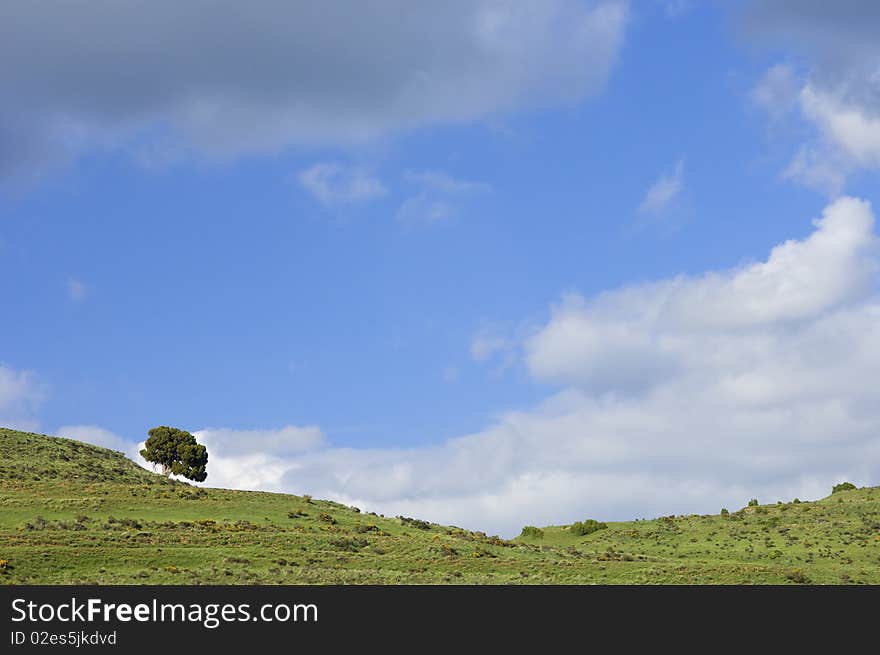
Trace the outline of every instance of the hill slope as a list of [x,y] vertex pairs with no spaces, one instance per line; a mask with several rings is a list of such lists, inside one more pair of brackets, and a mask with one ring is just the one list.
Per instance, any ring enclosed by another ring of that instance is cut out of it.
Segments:
[[119,453],[77,441],[0,429],[0,582],[9,584],[102,583],[198,584],[215,583],[301,584],[306,583],[490,583],[880,583],[880,487],[839,492],[819,501],[745,508],[728,516],[664,517],[656,520],[614,523],[585,536],[576,536],[568,526],[548,527],[535,536],[506,541],[480,533],[408,519],[381,517],[335,503],[292,495],[196,488],[143,470]]

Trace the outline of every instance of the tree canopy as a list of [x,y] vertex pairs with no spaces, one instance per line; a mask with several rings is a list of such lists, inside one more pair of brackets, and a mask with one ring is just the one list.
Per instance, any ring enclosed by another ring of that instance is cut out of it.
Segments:
[[139,453],[148,461],[162,466],[162,474],[167,476],[171,474],[180,475],[188,479],[200,482],[205,480],[207,476],[206,467],[208,459],[208,454],[204,445],[198,444],[194,436],[190,433],[182,429],[166,426],[158,426],[149,430],[145,446]]

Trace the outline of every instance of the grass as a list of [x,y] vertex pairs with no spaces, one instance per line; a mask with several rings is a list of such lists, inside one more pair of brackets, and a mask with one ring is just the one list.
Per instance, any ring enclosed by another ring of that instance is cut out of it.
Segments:
[[142,469],[119,453],[76,441],[0,428],[0,583],[11,584],[443,584],[802,584],[880,584],[880,487],[840,491],[818,501],[749,506],[726,515],[691,515],[613,523],[581,537],[565,526],[549,526],[509,541],[481,533],[412,519],[378,516],[330,501],[292,495],[191,487]]

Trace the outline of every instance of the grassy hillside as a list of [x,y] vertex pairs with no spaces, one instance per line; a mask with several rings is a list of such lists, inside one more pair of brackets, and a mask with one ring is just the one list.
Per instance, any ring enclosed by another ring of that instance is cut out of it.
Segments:
[[552,526],[512,541],[416,520],[377,516],[335,503],[291,495],[195,488],[143,470],[121,454],[77,441],[0,429],[0,582],[10,584],[36,583],[171,584],[239,583],[290,584],[317,583],[449,583],[462,584],[555,583],[880,583],[880,487],[839,492],[819,501],[748,507],[726,516],[683,516],[617,523],[580,537],[567,526]]

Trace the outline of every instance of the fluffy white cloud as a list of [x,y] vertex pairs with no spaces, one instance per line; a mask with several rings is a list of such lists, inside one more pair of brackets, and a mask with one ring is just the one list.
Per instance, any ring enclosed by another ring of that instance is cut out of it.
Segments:
[[[601,390],[621,390],[669,380],[711,364],[712,372],[729,374],[746,362],[749,369],[770,355],[777,354],[804,324],[810,326],[835,310],[865,302],[876,290],[878,243],[873,231],[874,218],[868,202],[843,197],[826,208],[821,218],[814,220],[815,231],[804,240],[790,240],[773,248],[767,260],[729,271],[709,273],[695,278],[682,277],[602,294],[588,302],[578,296],[567,297],[553,312],[551,322],[529,340],[526,348],[528,365],[534,376]],[[743,346],[732,357],[725,353]]]
[[364,201],[387,195],[387,190],[379,179],[360,169],[349,167],[336,163],[316,163],[311,167],[300,172],[298,177],[300,185],[326,206],[331,206]]
[[[880,105],[873,107],[860,103],[841,92],[824,89],[808,80],[799,91],[795,107],[800,117],[815,129],[815,136],[801,147],[782,175],[834,197],[844,190],[847,177],[855,171],[862,169],[880,169],[880,112]],[[781,106],[777,104],[776,117],[781,115]]]
[[828,206],[808,237],[779,244],[764,261],[734,270],[677,278],[608,292],[590,299],[568,295],[523,346],[527,367],[537,379],[561,383],[564,387],[532,410],[506,412],[485,430],[429,447],[401,449],[343,449],[313,444],[298,454],[269,439],[250,455],[211,453],[211,484],[311,493],[391,514],[401,513],[512,535],[525,523],[565,522],[589,516],[605,519],[733,508],[755,495],[764,500],[825,495],[842,478],[861,484],[880,482],[880,310],[877,282],[878,253],[872,212],[867,202],[844,197]]
[[684,184],[684,161],[679,159],[672,174],[664,174],[648,189],[638,208],[639,213],[643,214],[660,215],[668,210],[682,192]]
[[880,7],[877,3],[852,1],[828,3],[817,0],[767,0],[747,3],[743,23],[748,35],[774,48],[786,47],[809,67],[809,75],[798,76],[791,66],[780,64],[770,68],[752,92],[752,99],[777,119],[797,115],[813,129],[814,136],[800,148],[783,175],[834,196],[842,192],[848,174],[861,169],[880,170],[880,41],[876,38],[880,25]]
[[233,456],[255,452],[267,452],[281,456],[293,454],[313,449],[322,445],[324,437],[320,429],[315,426],[298,427],[289,425],[278,429],[250,430],[239,430],[220,428],[206,428],[193,433],[200,442],[225,455]]
[[870,115],[869,108],[818,88],[812,84],[807,84],[800,93],[801,104],[804,114],[818,126],[827,141],[850,157],[857,165],[867,167],[880,167],[880,116]]
[[[197,440],[208,448],[209,457],[207,486],[259,490],[280,490],[278,481],[292,465],[290,459],[304,452],[320,447],[323,443],[324,437],[320,429],[314,426],[297,427],[288,425],[278,429],[240,430],[221,428],[207,428],[193,432]],[[151,466],[140,458],[141,465]]]
[[39,424],[36,418],[36,412],[44,399],[45,393],[44,386],[33,372],[25,370],[17,370],[0,362],[0,426],[29,430],[36,429]]
[[549,0],[538,3],[513,3],[500,0],[458,0],[414,6],[408,2],[311,4],[278,0],[247,2],[196,0],[185,5],[171,1],[96,3],[89,0],[69,0],[47,12],[28,0],[8,0],[0,5],[0,104],[0,176],[96,147],[121,147],[146,151],[145,160],[160,161],[188,150],[199,155],[224,158],[247,153],[275,151],[293,145],[355,144],[426,125],[466,122],[525,107],[573,102],[601,86],[623,41],[627,10],[624,0]]

